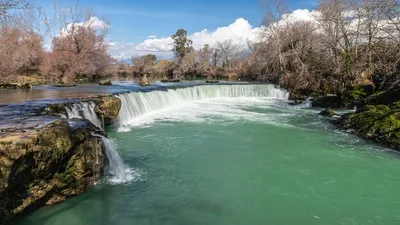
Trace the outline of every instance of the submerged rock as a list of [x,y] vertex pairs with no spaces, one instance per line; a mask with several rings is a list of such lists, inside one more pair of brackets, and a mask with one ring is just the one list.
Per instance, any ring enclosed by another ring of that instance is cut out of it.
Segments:
[[33,210],[45,205],[51,205],[63,201],[69,197],[74,196],[83,192],[97,182],[103,174],[104,166],[106,162],[103,152],[100,138],[93,136],[92,132],[98,132],[95,127],[89,124],[74,128],[70,127],[68,122],[64,120],[57,120],[57,121],[39,128],[35,128],[9,131],[3,130],[0,139],[0,223],[5,221],[16,215]]
[[99,83],[99,85],[109,86],[113,84],[112,83],[111,80],[106,79],[108,80],[101,80]]

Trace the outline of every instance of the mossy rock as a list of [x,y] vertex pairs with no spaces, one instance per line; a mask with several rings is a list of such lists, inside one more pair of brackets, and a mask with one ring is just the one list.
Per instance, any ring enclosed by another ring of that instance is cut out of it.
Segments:
[[105,125],[109,125],[118,117],[121,106],[121,101],[119,98],[112,96],[103,96],[105,97],[101,97],[100,102],[96,104],[95,111],[99,118],[103,118],[104,122]]
[[391,106],[383,105],[367,105],[361,108],[357,112],[346,115],[342,118],[340,124],[344,129],[349,129],[353,130],[362,137],[369,139],[371,139],[388,146],[400,150],[400,140],[399,136],[400,128],[400,109],[396,108],[399,104],[397,103]]
[[98,137],[94,137],[91,132],[97,132],[95,128],[89,123],[87,127],[71,128],[66,120],[60,120],[47,125],[40,129],[24,130],[24,134],[17,139],[10,139],[4,138],[0,140],[0,224],[16,215],[36,209],[42,206],[54,204],[81,193],[98,181],[102,175],[106,161],[104,156],[101,142]]
[[400,87],[396,87],[396,88],[391,89],[384,92],[379,92],[369,96],[368,97],[357,102],[358,107],[359,106],[368,105],[377,105],[381,104],[385,105],[389,105],[395,102],[399,102],[400,100]]
[[111,80],[106,79],[108,80],[103,80],[99,81],[99,85],[108,86],[112,85],[112,84]]
[[66,114],[65,105],[63,104],[52,104],[47,107],[47,111],[51,114]]

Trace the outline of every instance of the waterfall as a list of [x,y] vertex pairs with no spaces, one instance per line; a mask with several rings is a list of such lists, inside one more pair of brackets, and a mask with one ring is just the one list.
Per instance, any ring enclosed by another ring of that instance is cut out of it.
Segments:
[[80,103],[75,103],[69,106],[65,107],[67,113],[67,117],[70,119],[76,118],[81,119],[86,119],[99,128],[102,129],[102,124],[95,112],[94,109],[96,105],[92,102],[82,102]]
[[100,135],[94,135],[100,137],[103,143],[106,154],[108,160],[108,164],[106,169],[110,176],[110,181],[113,183],[123,183],[132,180],[132,176],[128,173],[127,172],[123,161],[118,152],[116,148],[116,145],[113,140],[110,139]]
[[188,102],[211,99],[222,98],[267,98],[288,100],[289,95],[288,91],[276,88],[272,85],[256,84],[258,85],[206,85],[175,89],[169,89],[165,91],[139,92],[135,92],[118,95],[122,103],[120,112],[117,121],[120,126],[128,126],[132,120],[137,117],[142,116],[148,113],[168,107],[180,105],[184,104]]

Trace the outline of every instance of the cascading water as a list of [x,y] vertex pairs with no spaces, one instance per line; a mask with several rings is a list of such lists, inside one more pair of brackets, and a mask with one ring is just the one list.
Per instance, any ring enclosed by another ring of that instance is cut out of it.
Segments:
[[82,103],[77,103],[70,105],[72,106],[65,107],[67,113],[67,117],[70,119],[76,118],[81,119],[86,119],[99,128],[102,129],[102,124],[95,112],[94,109],[96,105],[92,102],[80,102]]
[[132,180],[132,175],[128,173],[125,167],[124,163],[117,150],[114,141],[105,137],[100,135],[95,135],[99,137],[100,137],[103,143],[105,149],[106,155],[108,159],[108,163],[107,170],[111,177],[110,178],[110,182],[113,183],[123,183]]
[[282,99],[287,100],[289,96],[288,92],[284,90],[276,88],[272,85],[206,85],[204,86],[199,86],[176,89],[171,89],[164,91],[156,91],[144,93],[142,92],[135,92],[118,95],[122,103],[120,112],[117,120],[120,126],[127,126],[136,118],[151,112],[169,107],[182,105],[189,102],[220,98],[263,98]]

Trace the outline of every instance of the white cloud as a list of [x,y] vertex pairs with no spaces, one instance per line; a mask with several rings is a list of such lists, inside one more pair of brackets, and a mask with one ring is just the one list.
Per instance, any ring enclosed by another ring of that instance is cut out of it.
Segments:
[[73,29],[77,27],[81,27],[90,28],[94,30],[99,30],[111,27],[104,21],[99,19],[98,17],[92,16],[89,20],[85,22],[75,23],[69,23],[66,27],[61,30],[60,34],[61,36],[65,36],[69,33],[72,32]]
[[[203,30],[189,35],[188,36],[193,42],[193,47],[198,50],[206,44],[213,46],[218,42],[230,39],[235,44],[246,43],[247,40],[254,41],[257,39],[260,28],[253,28],[248,21],[242,18],[240,18],[228,26],[218,28],[214,31]],[[158,38],[154,35],[150,35],[146,40],[138,44],[128,43],[113,43],[110,49],[110,53],[113,57],[122,58],[130,57],[133,55],[142,55],[150,53],[161,55],[165,57],[171,57],[172,55],[171,50],[173,46],[173,39],[170,37]]]
[[[215,46],[218,42],[222,42],[226,40],[231,40],[233,44],[245,44],[247,40],[253,42],[258,40],[260,31],[265,29],[262,27],[254,27],[246,20],[242,18],[239,18],[230,25],[218,28],[212,31],[204,30],[187,35],[193,42],[193,46],[195,49],[199,49],[205,45]],[[172,57],[171,50],[173,46],[173,41],[171,37],[160,38],[154,35],[150,35],[146,40],[138,44],[130,43],[116,42],[112,43],[110,50],[110,54],[114,57],[119,59],[128,58],[135,56],[147,54],[151,53],[166,58]],[[279,26],[289,22],[290,23],[298,21],[305,21],[316,22],[316,18],[319,16],[319,12],[315,10],[311,11],[306,9],[298,9],[290,13],[283,15],[281,20],[274,24],[273,26]],[[358,22],[355,20],[348,26],[353,27]],[[349,16],[351,14],[349,10]],[[171,31],[172,33],[176,31]]]

